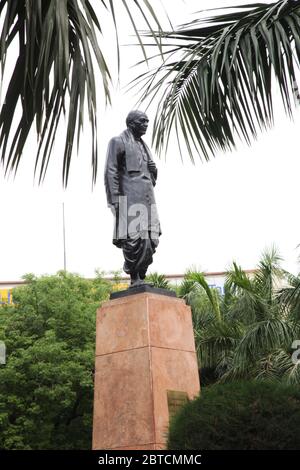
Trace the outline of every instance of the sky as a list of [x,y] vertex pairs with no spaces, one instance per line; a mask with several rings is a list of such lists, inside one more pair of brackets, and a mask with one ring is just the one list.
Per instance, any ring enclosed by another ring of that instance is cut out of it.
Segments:
[[[155,191],[162,229],[160,243],[149,271],[167,274],[181,274],[191,267],[208,272],[225,271],[234,259],[245,269],[255,268],[263,250],[275,244],[284,259],[283,266],[294,274],[300,271],[297,259],[300,253],[296,246],[300,243],[299,196],[300,163],[299,148],[300,111],[296,111],[293,123],[285,115],[277,98],[278,103],[274,129],[259,135],[251,147],[239,142],[234,152],[220,153],[207,164],[198,160],[194,166],[187,155],[182,163],[176,143],[171,145],[165,159],[154,156],[158,169],[158,180]],[[65,208],[67,270],[91,278],[97,269],[106,273],[122,270],[123,261],[122,252],[112,245],[113,217],[106,204],[103,177],[106,150],[109,139],[124,130],[126,114],[135,107],[136,97],[133,93],[126,93],[124,87],[136,73],[136,69],[131,67],[141,58],[140,51],[133,47],[122,46],[121,76],[119,85],[115,75],[112,106],[104,109],[99,85],[98,139],[99,143],[99,171],[96,185],[92,190],[89,145],[90,137],[87,119],[82,137],[78,156],[74,155],[68,188],[63,191],[61,181],[61,162],[64,145],[64,127],[56,135],[54,151],[44,183],[40,186],[34,181],[33,170],[36,147],[35,134],[31,135],[16,177],[4,177],[4,170],[0,168],[1,226],[0,231],[0,281],[12,281],[20,279],[25,273],[52,274],[63,268],[62,203]],[[174,26],[194,19],[192,13],[200,9],[250,3],[250,0],[227,1],[163,0]],[[106,51],[109,63],[115,72],[116,58],[111,23],[107,21],[104,31],[103,47]],[[121,44],[132,42],[132,31],[123,14],[119,30]],[[146,143],[151,144],[151,132],[145,136]],[[159,6],[161,0],[153,0],[153,6]],[[153,120],[155,113],[154,108],[148,115]]]

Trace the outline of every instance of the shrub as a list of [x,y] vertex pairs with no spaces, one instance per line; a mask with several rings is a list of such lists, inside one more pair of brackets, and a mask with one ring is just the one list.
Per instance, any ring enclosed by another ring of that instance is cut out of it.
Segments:
[[300,449],[300,390],[298,386],[294,386],[267,382],[233,382],[225,384],[217,384],[204,388],[201,396],[186,404],[171,421],[168,439],[168,449],[219,450],[267,450]]

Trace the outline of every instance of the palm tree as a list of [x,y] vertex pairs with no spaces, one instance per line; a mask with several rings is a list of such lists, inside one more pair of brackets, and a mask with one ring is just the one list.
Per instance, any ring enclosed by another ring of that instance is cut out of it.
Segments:
[[[293,383],[300,383],[300,364],[298,351],[299,353],[300,327],[300,273],[296,276],[288,273],[287,280],[287,286],[284,286],[278,293],[278,299],[285,311],[293,326],[294,330],[292,349],[289,349],[288,353],[283,352],[279,358],[281,367],[284,377],[286,377],[288,382]],[[291,361],[291,353],[293,358],[294,352],[296,356],[295,360]]]
[[274,247],[263,254],[253,278],[249,278],[234,262],[233,268],[227,275],[226,284],[236,296],[230,307],[229,312],[231,319],[238,318],[245,327],[243,336],[235,349],[230,366],[221,380],[241,378],[260,378],[278,380],[284,379],[284,372],[280,364],[284,356],[292,366],[291,355],[291,347],[299,328],[292,320],[290,314],[279,300],[278,294],[282,281],[287,277],[287,273],[280,266],[281,259]]
[[[38,171],[40,181],[44,178],[49,161],[57,128],[62,114],[67,114],[67,130],[63,160],[63,183],[67,185],[74,140],[77,133],[78,142],[83,123],[84,108],[86,102],[92,134],[91,150],[93,177],[95,182],[97,170],[97,127],[95,74],[93,63],[94,57],[100,71],[106,101],[110,102],[110,87],[111,75],[98,41],[97,33],[101,33],[101,18],[97,17],[96,11],[88,0],[0,0],[0,19],[1,23],[0,54],[2,82],[5,69],[6,59],[12,57],[18,47],[14,68],[8,80],[8,84],[0,115],[0,139],[1,159],[6,172],[17,171],[28,135],[35,122],[38,139],[38,145],[35,169]],[[160,31],[160,24],[149,0],[118,0],[124,11],[128,15],[144,53],[145,49],[134,20],[135,12],[143,16],[149,30],[153,32],[151,22]],[[110,12],[117,36],[116,0],[102,0],[97,3],[101,15],[106,10]],[[14,118],[18,121],[13,125]]]
[[187,303],[191,307],[197,353],[202,385],[213,382],[225,373],[230,365],[233,352],[242,336],[243,332],[241,323],[237,321],[231,321],[227,314],[230,303],[231,294],[226,287],[224,296],[215,288],[211,288],[208,284],[203,273],[190,270],[186,273],[182,284],[179,289],[179,296],[185,299]]
[[165,275],[155,272],[150,274],[149,273],[146,277],[146,281],[147,283],[149,282],[153,287],[158,288],[166,289],[171,290],[172,288],[169,282],[165,276]]
[[296,70],[300,61],[300,0],[280,0],[275,3],[256,3],[232,7],[232,12],[215,13],[204,19],[200,18],[173,31],[163,33],[168,47],[164,54],[165,61],[159,68],[149,72],[138,78],[137,84],[141,84],[141,100],[159,98],[160,102],[157,110],[153,139],[157,151],[160,152],[168,146],[171,131],[175,129],[180,147],[182,137],[192,160],[195,152],[207,160],[219,150],[231,149],[235,146],[237,136],[249,144],[259,130],[270,127],[273,123],[273,106],[274,90],[273,83],[278,83],[285,111],[291,116],[293,112],[293,101],[299,104],[299,93]]
[[[202,273],[188,273],[182,287],[182,294],[192,309],[196,344],[201,372],[204,370],[204,380],[208,374],[210,379],[224,381],[239,379],[258,379],[283,380],[292,383],[300,383],[300,364],[292,361],[293,347],[294,341],[300,338],[299,307],[291,309],[287,302],[289,290],[279,288],[283,279],[288,279],[288,274],[280,266],[281,258],[273,247],[263,254],[254,274],[250,278],[235,262],[227,275],[225,286],[225,294],[222,296],[208,286]],[[296,288],[299,288],[299,281]]]

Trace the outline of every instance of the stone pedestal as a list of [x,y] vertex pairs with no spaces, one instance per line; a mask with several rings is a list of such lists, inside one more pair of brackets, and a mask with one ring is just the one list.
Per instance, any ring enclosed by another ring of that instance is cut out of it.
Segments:
[[187,395],[190,399],[199,394],[200,388],[190,309],[183,300],[170,296],[158,294],[150,291],[118,298],[105,303],[97,312],[96,358],[93,436],[93,449],[144,450],[164,449],[169,420],[169,414],[176,405],[176,397]]

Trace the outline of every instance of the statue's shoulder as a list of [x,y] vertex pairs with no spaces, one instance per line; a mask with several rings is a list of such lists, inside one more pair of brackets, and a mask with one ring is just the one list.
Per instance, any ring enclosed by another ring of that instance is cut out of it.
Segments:
[[120,152],[124,151],[124,141],[122,137],[123,132],[120,135],[112,137],[109,142],[108,145],[109,150],[114,151]]
[[110,143],[118,143],[122,142],[122,134],[120,134],[120,135],[112,137],[109,142]]

